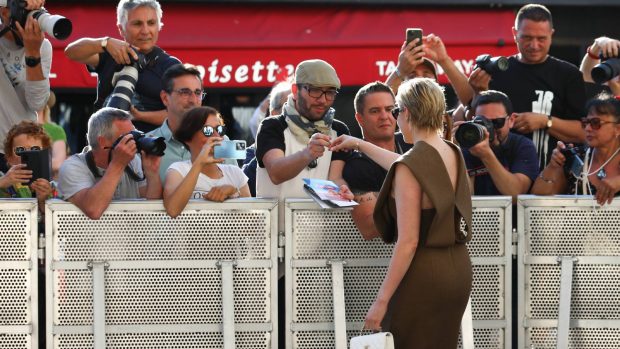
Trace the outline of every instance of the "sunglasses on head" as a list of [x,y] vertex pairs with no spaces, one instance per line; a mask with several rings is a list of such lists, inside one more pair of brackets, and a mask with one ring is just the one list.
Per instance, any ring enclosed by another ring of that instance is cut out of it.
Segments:
[[35,146],[29,147],[31,148],[21,146],[17,146],[16,148],[15,146],[14,153],[17,155],[26,151],[39,151],[43,149],[39,146]]
[[215,127],[215,128],[211,126],[204,126],[202,130],[203,134],[207,137],[208,137],[212,136],[216,131],[218,133],[220,137],[224,136],[226,131],[225,126],[221,125],[219,125]]
[[599,118],[595,117],[597,118],[583,118],[579,121],[581,121],[582,128],[585,128],[588,124],[594,130],[598,130],[600,129],[602,125],[610,123],[615,124],[617,123],[613,121],[603,121]]

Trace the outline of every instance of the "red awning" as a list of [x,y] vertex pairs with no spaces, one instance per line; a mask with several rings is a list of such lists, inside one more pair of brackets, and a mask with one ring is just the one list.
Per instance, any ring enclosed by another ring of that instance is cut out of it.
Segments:
[[[426,34],[435,33],[443,39],[451,56],[466,74],[470,72],[474,59],[478,54],[509,55],[516,52],[510,29],[515,17],[511,10],[404,10],[399,8],[359,7],[275,6],[239,4],[227,5],[194,4],[190,5],[164,4],[163,26],[158,45],[182,61],[198,65],[205,72],[204,83],[206,87],[246,87],[269,86],[284,72],[290,73],[298,62],[305,59],[320,58],[329,62],[336,68],[343,85],[355,86],[376,80],[384,80],[394,67],[407,27],[421,27]],[[96,79],[87,72],[84,66],[67,59],[62,52],[68,43],[82,37],[119,36],[116,26],[115,8],[113,4],[74,6],[52,5],[50,12],[64,15],[73,21],[74,32],[67,41],[53,41],[52,87],[95,88]]]

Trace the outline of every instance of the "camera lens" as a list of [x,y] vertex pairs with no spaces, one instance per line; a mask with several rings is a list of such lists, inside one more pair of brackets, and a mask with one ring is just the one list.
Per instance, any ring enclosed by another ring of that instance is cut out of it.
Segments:
[[457,130],[455,134],[455,138],[459,145],[463,148],[469,148],[475,145],[480,142],[484,139],[484,127],[473,122],[468,122],[461,125]]
[[596,83],[601,84],[612,79],[620,74],[620,58],[610,58],[605,61],[598,64],[591,70],[591,74],[592,78]]

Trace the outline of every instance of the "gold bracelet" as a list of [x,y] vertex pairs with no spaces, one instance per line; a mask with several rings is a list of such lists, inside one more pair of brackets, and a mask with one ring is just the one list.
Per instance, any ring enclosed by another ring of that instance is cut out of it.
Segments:
[[356,149],[355,150],[359,152],[360,151],[359,148],[359,141],[356,141]]

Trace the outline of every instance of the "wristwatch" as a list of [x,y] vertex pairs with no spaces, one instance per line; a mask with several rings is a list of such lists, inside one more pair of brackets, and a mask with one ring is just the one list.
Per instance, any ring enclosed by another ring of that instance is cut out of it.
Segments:
[[26,66],[31,67],[35,67],[40,64],[41,60],[41,57],[27,56],[25,58],[25,62]]
[[547,129],[551,128],[553,123],[552,121],[552,117],[551,115],[547,115],[548,119],[546,123],[546,129]]
[[104,52],[107,52],[107,48],[108,40],[110,39],[109,37],[105,37],[101,42],[101,46]]

